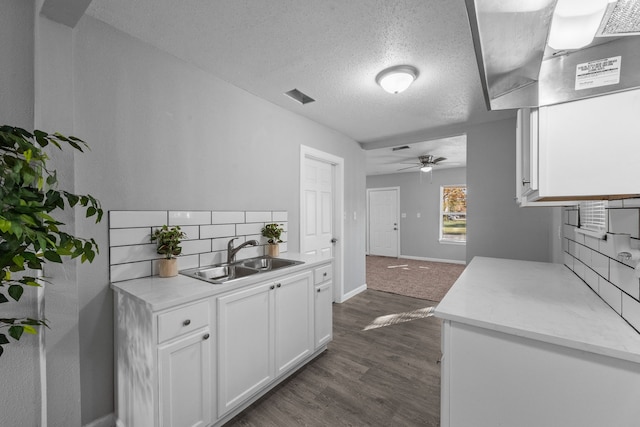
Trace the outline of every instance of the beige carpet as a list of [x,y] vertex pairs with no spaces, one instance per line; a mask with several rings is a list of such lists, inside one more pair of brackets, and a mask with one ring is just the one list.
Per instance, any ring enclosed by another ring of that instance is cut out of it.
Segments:
[[366,265],[367,287],[371,289],[439,302],[444,296],[464,269],[465,265],[447,263],[422,261],[375,256],[366,256]]

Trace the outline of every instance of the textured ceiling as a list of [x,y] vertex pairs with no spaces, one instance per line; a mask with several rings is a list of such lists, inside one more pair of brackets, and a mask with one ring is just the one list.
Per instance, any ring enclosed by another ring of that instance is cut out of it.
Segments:
[[[467,139],[465,134],[441,139],[425,141],[411,144],[374,149],[366,151],[366,175],[374,175],[400,173],[419,172],[419,156],[426,155],[431,155],[435,158],[444,157],[443,161],[438,163],[434,169],[434,173],[441,169],[457,167],[466,167],[466,151]],[[395,151],[392,149],[400,147],[408,147]]]
[[[248,92],[334,129],[362,143],[377,142],[400,135],[425,132],[431,129],[467,123],[476,123],[500,119],[513,114],[509,112],[486,112],[463,0],[182,0],[93,0],[86,13],[189,62]],[[406,92],[396,95],[385,93],[375,82],[375,75],[384,68],[399,64],[411,64],[419,70],[419,78]],[[282,94],[295,87],[317,101],[303,106]]]

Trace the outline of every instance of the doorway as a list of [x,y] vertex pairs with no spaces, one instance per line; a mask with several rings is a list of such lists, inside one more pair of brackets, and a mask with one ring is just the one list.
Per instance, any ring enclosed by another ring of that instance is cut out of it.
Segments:
[[334,258],[333,267],[333,300],[341,303],[344,294],[343,281],[343,229],[344,159],[306,146],[301,145],[300,172],[300,253],[314,255],[324,258]]
[[368,255],[375,255],[393,257],[397,258],[400,254],[399,213],[399,207],[400,187],[389,187],[385,188],[367,189],[368,232],[367,234],[368,250]]

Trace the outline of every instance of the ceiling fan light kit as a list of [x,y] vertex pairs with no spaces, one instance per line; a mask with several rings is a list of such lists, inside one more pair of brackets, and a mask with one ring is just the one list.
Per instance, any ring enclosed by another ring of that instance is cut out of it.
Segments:
[[418,71],[415,67],[408,65],[400,65],[388,68],[380,72],[376,77],[376,82],[386,91],[390,93],[395,94],[402,92],[408,88],[418,77]]

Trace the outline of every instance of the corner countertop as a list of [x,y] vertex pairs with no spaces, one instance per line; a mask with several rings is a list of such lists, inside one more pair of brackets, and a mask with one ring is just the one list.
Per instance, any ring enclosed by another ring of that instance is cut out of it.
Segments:
[[640,335],[568,268],[560,264],[490,258],[475,257],[436,308],[435,315],[440,318],[594,353],[640,363]]
[[179,274],[175,277],[165,278],[154,276],[112,283],[111,288],[116,292],[123,293],[145,304],[152,311],[160,311],[178,305],[221,294],[233,290],[237,290],[257,283],[271,280],[333,261],[330,259],[296,253],[283,253],[281,258],[303,261],[303,264],[296,265],[274,271],[261,273],[243,278],[227,284],[214,284]]

